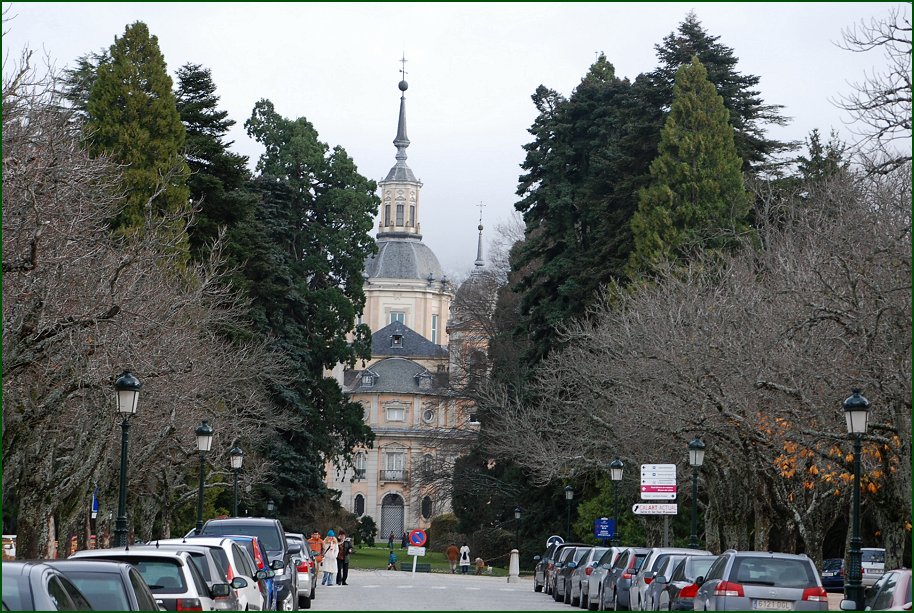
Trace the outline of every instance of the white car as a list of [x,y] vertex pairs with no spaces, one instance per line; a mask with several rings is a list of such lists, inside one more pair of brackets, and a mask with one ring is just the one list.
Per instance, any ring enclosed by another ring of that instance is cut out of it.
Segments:
[[881,578],[885,571],[885,549],[881,548],[861,548],[861,582],[864,587],[869,587],[873,585]]
[[600,601],[602,586],[605,577],[615,562],[619,555],[625,548],[615,547],[610,547],[601,557],[597,562],[588,578],[586,589],[582,585],[582,590],[587,597],[582,599],[581,608],[587,608],[590,610],[598,610]]
[[630,610],[645,610],[647,592],[661,562],[671,555],[710,555],[709,551],[696,549],[664,547],[655,547],[650,549],[632,582],[629,594]]
[[233,577],[241,577],[245,579],[248,585],[238,591],[240,606],[242,610],[265,610],[269,597],[266,591],[266,586],[263,580],[266,576],[265,571],[258,571],[255,563],[245,548],[228,538],[216,536],[212,537],[198,537],[194,536],[183,539],[173,539],[158,541],[162,543],[180,543],[185,541],[192,544],[217,547],[224,553]]

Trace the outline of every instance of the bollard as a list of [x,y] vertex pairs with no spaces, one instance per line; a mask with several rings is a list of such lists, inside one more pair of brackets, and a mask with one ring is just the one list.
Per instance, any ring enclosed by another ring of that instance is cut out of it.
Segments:
[[509,570],[509,574],[507,579],[508,583],[515,583],[519,582],[519,551],[516,549],[512,549],[510,555]]

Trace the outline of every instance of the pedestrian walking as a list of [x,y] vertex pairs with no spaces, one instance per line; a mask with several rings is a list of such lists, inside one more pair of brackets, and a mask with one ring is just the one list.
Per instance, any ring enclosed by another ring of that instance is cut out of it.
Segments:
[[408,546],[408,537],[406,532],[403,532],[401,539],[401,548],[405,550]]
[[393,551],[394,545],[394,541],[395,537],[393,532],[390,532],[388,540],[388,548]]
[[335,585],[335,575],[337,572],[337,561],[339,550],[339,546],[333,529],[327,531],[327,536],[324,540],[323,561],[321,564],[321,569],[324,573],[321,584],[331,586]]
[[452,543],[446,550],[446,556],[449,562],[450,570],[452,574],[456,573],[457,564],[459,557],[459,550],[456,545]]
[[466,542],[464,542],[459,551],[460,555],[459,560],[460,569],[462,574],[467,574],[471,563],[470,558],[470,550]]
[[316,561],[319,565],[322,561],[323,541],[318,530],[314,530],[307,541],[308,546],[311,551],[315,553]]
[[339,534],[339,550],[337,558],[337,566],[336,585],[347,585],[349,566],[349,558],[353,549],[351,539],[347,537],[345,531],[341,530]]
[[387,570],[397,570],[397,557],[395,552],[391,548],[390,552],[388,562]]

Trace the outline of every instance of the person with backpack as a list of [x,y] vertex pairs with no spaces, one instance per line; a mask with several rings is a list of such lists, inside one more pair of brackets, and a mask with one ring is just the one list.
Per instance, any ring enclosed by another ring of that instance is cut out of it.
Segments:
[[338,569],[336,577],[336,585],[347,585],[349,565],[349,559],[353,549],[351,538],[347,537],[345,531],[341,530],[339,534],[339,550],[337,558],[337,563]]
[[459,563],[462,574],[468,574],[469,568],[471,563],[470,558],[470,550],[466,542],[464,542],[459,551],[460,553],[460,558]]

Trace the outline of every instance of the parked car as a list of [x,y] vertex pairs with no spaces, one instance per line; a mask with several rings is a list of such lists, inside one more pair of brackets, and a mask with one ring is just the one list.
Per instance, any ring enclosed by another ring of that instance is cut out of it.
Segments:
[[571,575],[583,557],[592,549],[591,545],[579,545],[565,548],[563,554],[559,557],[556,565],[555,578],[555,587],[553,595],[554,600],[571,604]]
[[658,610],[659,602],[659,596],[668,583],[668,579],[672,574],[674,569],[684,560],[686,556],[679,554],[667,555],[663,560],[659,560],[652,581],[647,585],[641,605],[641,610],[649,611]]
[[632,579],[629,601],[631,610],[649,610],[642,605],[646,599],[647,591],[661,563],[672,555],[684,555],[698,553],[710,555],[710,551],[684,548],[656,547],[650,549],[637,573]]
[[82,550],[73,554],[70,559],[101,559],[125,562],[131,564],[137,569],[155,597],[157,604],[162,604],[166,610],[215,610],[215,597],[228,595],[231,589],[227,583],[219,583],[209,587],[188,553],[174,550],[140,548],[119,548],[111,549]]
[[92,611],[90,603],[77,587],[60,571],[46,563],[38,562],[26,562],[4,561],[2,565],[2,606],[4,610],[15,611]]
[[881,548],[861,548],[861,569],[862,573],[861,580],[863,586],[868,587],[872,586],[881,578],[884,573],[885,561],[885,549]]
[[604,610],[612,606],[613,610],[625,610],[629,608],[630,598],[630,590],[633,578],[637,573],[650,549],[646,548],[628,548],[620,554],[607,574],[604,578],[600,591],[599,609]]
[[253,558],[243,546],[226,537],[215,537],[196,536],[173,540],[186,542],[213,547],[223,552],[229,571],[227,578],[241,577],[247,581],[248,585],[238,590],[239,606],[244,610],[266,610],[272,602],[268,584],[267,570],[259,570]]
[[611,569],[618,556],[626,549],[619,547],[610,547],[603,554],[597,562],[587,580],[584,590],[586,602],[582,602],[581,607],[591,610],[596,610],[600,605],[601,592],[604,579]]
[[547,547],[547,550],[540,556],[538,555],[533,558],[537,563],[534,570],[534,591],[539,592],[543,591],[546,581],[546,570],[549,564],[554,562],[554,554],[560,543],[553,543]]
[[227,560],[224,553],[219,549],[200,544],[196,544],[192,541],[189,543],[183,538],[182,542],[156,541],[151,545],[147,545],[140,547],[132,547],[134,551],[145,549],[166,549],[186,552],[191,556],[191,560],[200,572],[210,589],[217,583],[228,583],[232,588],[227,595],[214,598],[215,609],[223,611],[232,610],[244,610],[240,605],[239,590],[248,586],[247,580],[241,577],[228,578]]
[[275,570],[272,566],[279,566],[281,561],[271,561],[266,549],[257,537],[241,535],[226,535],[231,539],[244,548],[252,558],[258,571],[263,571],[265,575],[264,582],[268,596],[266,610],[278,610],[278,583],[275,579]]
[[[301,534],[301,546],[296,553],[293,554],[293,563],[297,568],[299,608],[309,609],[315,596],[319,567],[317,562],[316,555],[308,546]],[[295,540],[295,537],[291,536],[287,533],[287,540]]]
[[95,611],[159,611],[154,596],[138,571],[131,565],[126,563],[101,560],[85,560],[68,559],[64,560],[49,560],[45,563],[62,572],[80,591]]
[[291,555],[282,525],[279,520],[268,518],[244,518],[211,519],[203,525],[202,535],[246,535],[256,537],[262,542],[266,549],[270,560],[274,563],[271,567],[276,574],[274,579],[278,587],[278,602],[283,610],[294,610],[298,608],[297,570],[292,563]]
[[912,571],[908,569],[899,569],[886,572],[880,580],[874,586],[873,591],[865,610],[870,611],[897,610],[912,610]]
[[657,575],[651,585],[660,584],[659,593],[653,598],[656,605],[655,610],[693,610],[694,598],[699,586],[694,582],[700,577],[705,577],[716,558],[712,555],[703,555],[699,556],[687,556],[678,563],[670,575],[664,576]]
[[711,566],[707,575],[698,581],[699,586],[694,602],[694,610],[828,610],[828,598],[812,561],[805,555],[751,551],[728,550],[720,555]]
[[828,591],[843,591],[845,575],[845,562],[843,558],[832,558],[823,560],[822,570],[820,576],[823,587]]
[[589,549],[579,562],[571,574],[570,585],[570,605],[583,608],[587,607],[586,597],[587,597],[588,580],[594,569],[602,556],[608,549],[607,547],[595,546]]
[[567,550],[574,547],[585,546],[585,543],[561,543],[555,549],[552,556],[552,560],[546,565],[545,576],[545,585],[544,590],[547,595],[552,595],[555,599],[555,594],[556,578],[557,574],[561,569],[562,560],[566,554]]

